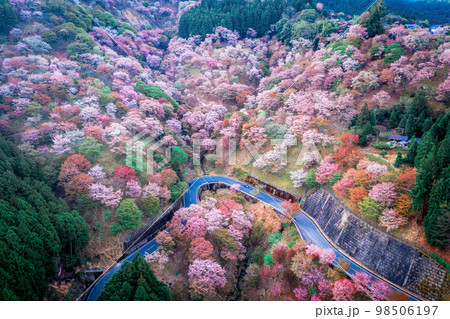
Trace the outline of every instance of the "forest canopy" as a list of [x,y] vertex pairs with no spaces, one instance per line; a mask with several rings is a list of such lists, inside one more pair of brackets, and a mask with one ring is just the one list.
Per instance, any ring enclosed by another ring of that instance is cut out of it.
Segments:
[[78,255],[82,247],[87,246],[89,239],[87,226],[83,219],[76,211],[70,212],[67,203],[62,199],[55,197],[50,188],[44,182],[39,168],[15,146],[0,136],[0,281],[0,300],[42,300],[48,288],[48,281],[56,276],[58,260],[67,268],[74,268],[80,261]]
[[[417,20],[427,20],[432,24],[442,24],[450,22],[450,3],[445,1],[427,0],[419,0],[415,1],[407,0],[385,0],[384,2],[389,13],[396,14],[408,19]],[[369,7],[373,1],[369,0],[351,1],[353,0],[323,0],[322,2],[325,6],[338,12],[343,12],[349,15],[359,15]]]
[[260,37],[267,32],[272,24],[276,23],[280,18],[282,13],[286,6],[286,2],[273,0],[265,1],[256,0],[252,2],[248,2],[243,0],[226,0],[222,1],[212,0],[201,1],[201,5],[195,7],[183,14],[180,19],[179,36],[185,38],[195,35],[200,35],[204,38],[208,34],[212,33],[216,27],[221,26],[231,30],[235,30],[243,37],[249,28],[254,29]]
[[98,300],[105,301],[171,301],[172,299],[170,292],[167,286],[159,281],[157,279],[153,271],[143,257],[138,252],[132,262],[126,262],[117,273],[116,272],[107,283],[104,289],[98,298]]

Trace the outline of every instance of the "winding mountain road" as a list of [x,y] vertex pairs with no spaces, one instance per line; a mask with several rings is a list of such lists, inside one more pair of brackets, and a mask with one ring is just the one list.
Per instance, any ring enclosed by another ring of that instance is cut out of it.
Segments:
[[[385,281],[397,291],[399,287],[372,272],[343,253],[329,241],[312,219],[302,212],[294,218],[294,222],[300,233],[303,239],[324,248],[332,249],[336,254],[335,264],[337,264],[339,259],[345,260],[349,265],[348,273],[353,274],[358,271],[364,271],[373,277],[377,277]],[[192,204],[198,204],[200,187],[207,184],[220,183],[230,186],[234,184],[240,184],[240,191],[250,196],[271,206],[277,211],[282,212],[281,205],[284,201],[262,192],[255,196],[249,193],[255,188],[232,178],[224,176],[203,176],[189,182],[189,189],[185,192],[183,204],[186,208]],[[159,244],[153,239],[137,250],[116,264],[103,274],[91,289],[87,298],[88,301],[93,301],[97,299],[106,283],[115,272],[119,270],[124,262],[132,260],[137,253],[143,255],[147,253],[151,254],[157,250]],[[403,290],[408,295],[410,300],[419,301],[417,297]]]

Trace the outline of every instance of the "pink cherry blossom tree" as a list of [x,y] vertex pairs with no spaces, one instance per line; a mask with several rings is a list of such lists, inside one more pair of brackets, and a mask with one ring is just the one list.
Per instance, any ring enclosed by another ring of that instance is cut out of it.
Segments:
[[383,211],[381,216],[379,218],[380,223],[385,227],[386,227],[388,231],[399,228],[401,226],[406,224],[407,223],[407,219],[402,215],[398,212],[391,208],[388,208]]
[[141,196],[142,190],[137,180],[131,180],[127,182],[126,186],[127,190],[126,191],[126,195],[133,198],[137,198]]
[[388,206],[392,204],[397,197],[397,194],[395,190],[395,186],[393,183],[389,182],[385,182],[376,185],[371,189],[368,195],[371,198],[384,206]]
[[290,172],[290,179],[292,180],[294,187],[300,188],[301,187],[302,187],[305,182],[308,172],[307,172],[302,169],[299,170]]
[[91,168],[88,173],[88,175],[92,176],[95,180],[101,180],[105,178],[106,176],[105,172],[103,171],[103,167],[98,164],[94,165],[96,166],[91,167]]
[[184,233],[185,237],[191,240],[197,238],[203,238],[206,234],[206,224],[204,219],[200,217],[196,216],[192,216],[192,217],[188,219]]
[[363,271],[358,271],[353,275],[353,279],[355,283],[355,285],[356,291],[361,292],[367,292],[369,288],[368,288],[371,281],[371,275]]
[[388,173],[388,169],[386,165],[384,165],[376,163],[371,163],[373,164],[368,165],[366,169],[367,172],[371,174],[372,177],[377,178],[382,175]]
[[333,299],[337,301],[349,301],[353,300],[354,295],[356,291],[355,290],[353,283],[348,279],[346,278],[342,278],[344,279],[339,279],[334,282],[332,287]]
[[436,100],[444,102],[450,101],[450,77],[449,77],[437,87],[436,92],[437,93]]
[[376,94],[372,97],[372,102],[374,102],[377,107],[384,107],[389,100],[391,99],[390,95],[386,92],[382,90]]
[[61,134],[56,134],[53,138],[53,151],[57,154],[72,153],[73,151],[69,144],[71,143],[70,139],[65,136]]
[[334,175],[336,173],[340,172],[340,171],[337,164],[328,162],[327,161],[323,161],[323,163],[318,167],[316,175],[316,180],[319,184],[323,184],[328,183],[330,177]]
[[355,186],[353,179],[349,177],[344,177],[333,185],[333,190],[338,196],[346,198],[349,196],[349,190]]
[[393,290],[391,286],[385,282],[379,279],[372,281],[370,288],[370,292],[369,294],[373,300],[379,301],[386,300],[387,297]]
[[188,275],[188,279],[191,286],[201,286],[208,293],[214,293],[216,288],[224,287],[226,283],[225,270],[221,267],[219,263],[208,259],[196,259],[189,267]]

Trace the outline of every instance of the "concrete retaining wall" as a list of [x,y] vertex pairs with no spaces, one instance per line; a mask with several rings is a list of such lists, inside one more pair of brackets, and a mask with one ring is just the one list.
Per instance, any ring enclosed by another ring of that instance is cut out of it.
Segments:
[[450,286],[448,272],[440,265],[417,249],[391,237],[367,224],[350,213],[332,196],[324,190],[319,189],[306,198],[303,205],[303,210],[316,219],[323,230],[332,241],[349,255],[354,258],[373,271],[392,282],[428,299],[435,300],[444,298],[449,292]]

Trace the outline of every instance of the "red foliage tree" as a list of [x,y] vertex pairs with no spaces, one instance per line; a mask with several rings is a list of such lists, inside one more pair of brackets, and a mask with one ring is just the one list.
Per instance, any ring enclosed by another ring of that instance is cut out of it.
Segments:
[[105,127],[109,126],[111,122],[111,120],[109,116],[105,114],[101,114],[103,115],[98,116],[96,119],[97,122],[101,123],[102,126]]
[[174,170],[170,169],[164,169],[159,172],[159,173],[162,179],[162,185],[170,188],[173,184],[177,182],[178,178],[176,173]]
[[71,168],[75,167],[80,173],[87,173],[89,170],[91,165],[90,163],[83,155],[79,154],[76,154],[69,156],[63,164],[61,168],[61,172],[67,168],[71,167]]
[[213,252],[213,245],[207,240],[203,238],[199,237],[192,240],[191,245],[189,249],[190,256],[190,260],[192,261],[196,259],[207,259]]
[[396,186],[397,186],[406,190],[411,190],[415,185],[415,180],[417,173],[417,172],[416,168],[407,168],[399,175],[396,182]]
[[93,183],[94,182],[94,178],[87,174],[83,173],[73,177],[70,181],[66,183],[64,187],[66,195],[69,199],[74,200],[79,196],[79,195],[88,193],[89,189],[88,190],[89,185]]
[[287,217],[287,218],[291,218],[295,216],[299,211],[300,213],[300,207],[298,203],[292,203],[289,201],[285,201],[280,205],[281,207],[284,211]]
[[274,248],[272,253],[273,259],[274,262],[278,264],[285,264],[287,259],[287,247],[282,245],[281,245]]
[[353,186],[354,188],[354,182],[352,178],[348,177],[344,177],[344,178],[340,180],[333,186],[333,190],[338,196],[347,198],[349,195],[349,191]]
[[104,133],[101,127],[93,126],[89,127],[88,127],[85,132],[86,137],[90,137],[100,142],[103,140]]
[[348,134],[344,134],[340,139],[341,143],[341,147],[346,148],[353,148],[357,146],[359,141],[359,136],[355,134],[347,133]]
[[114,180],[120,183],[126,184],[129,181],[138,179],[137,178],[136,173],[133,168],[131,168],[125,165],[118,165],[116,168],[114,176]]
[[351,208],[356,209],[358,208],[358,203],[362,201],[368,194],[368,191],[363,187],[355,187],[350,189],[349,190],[349,198],[351,203],[350,204]]

